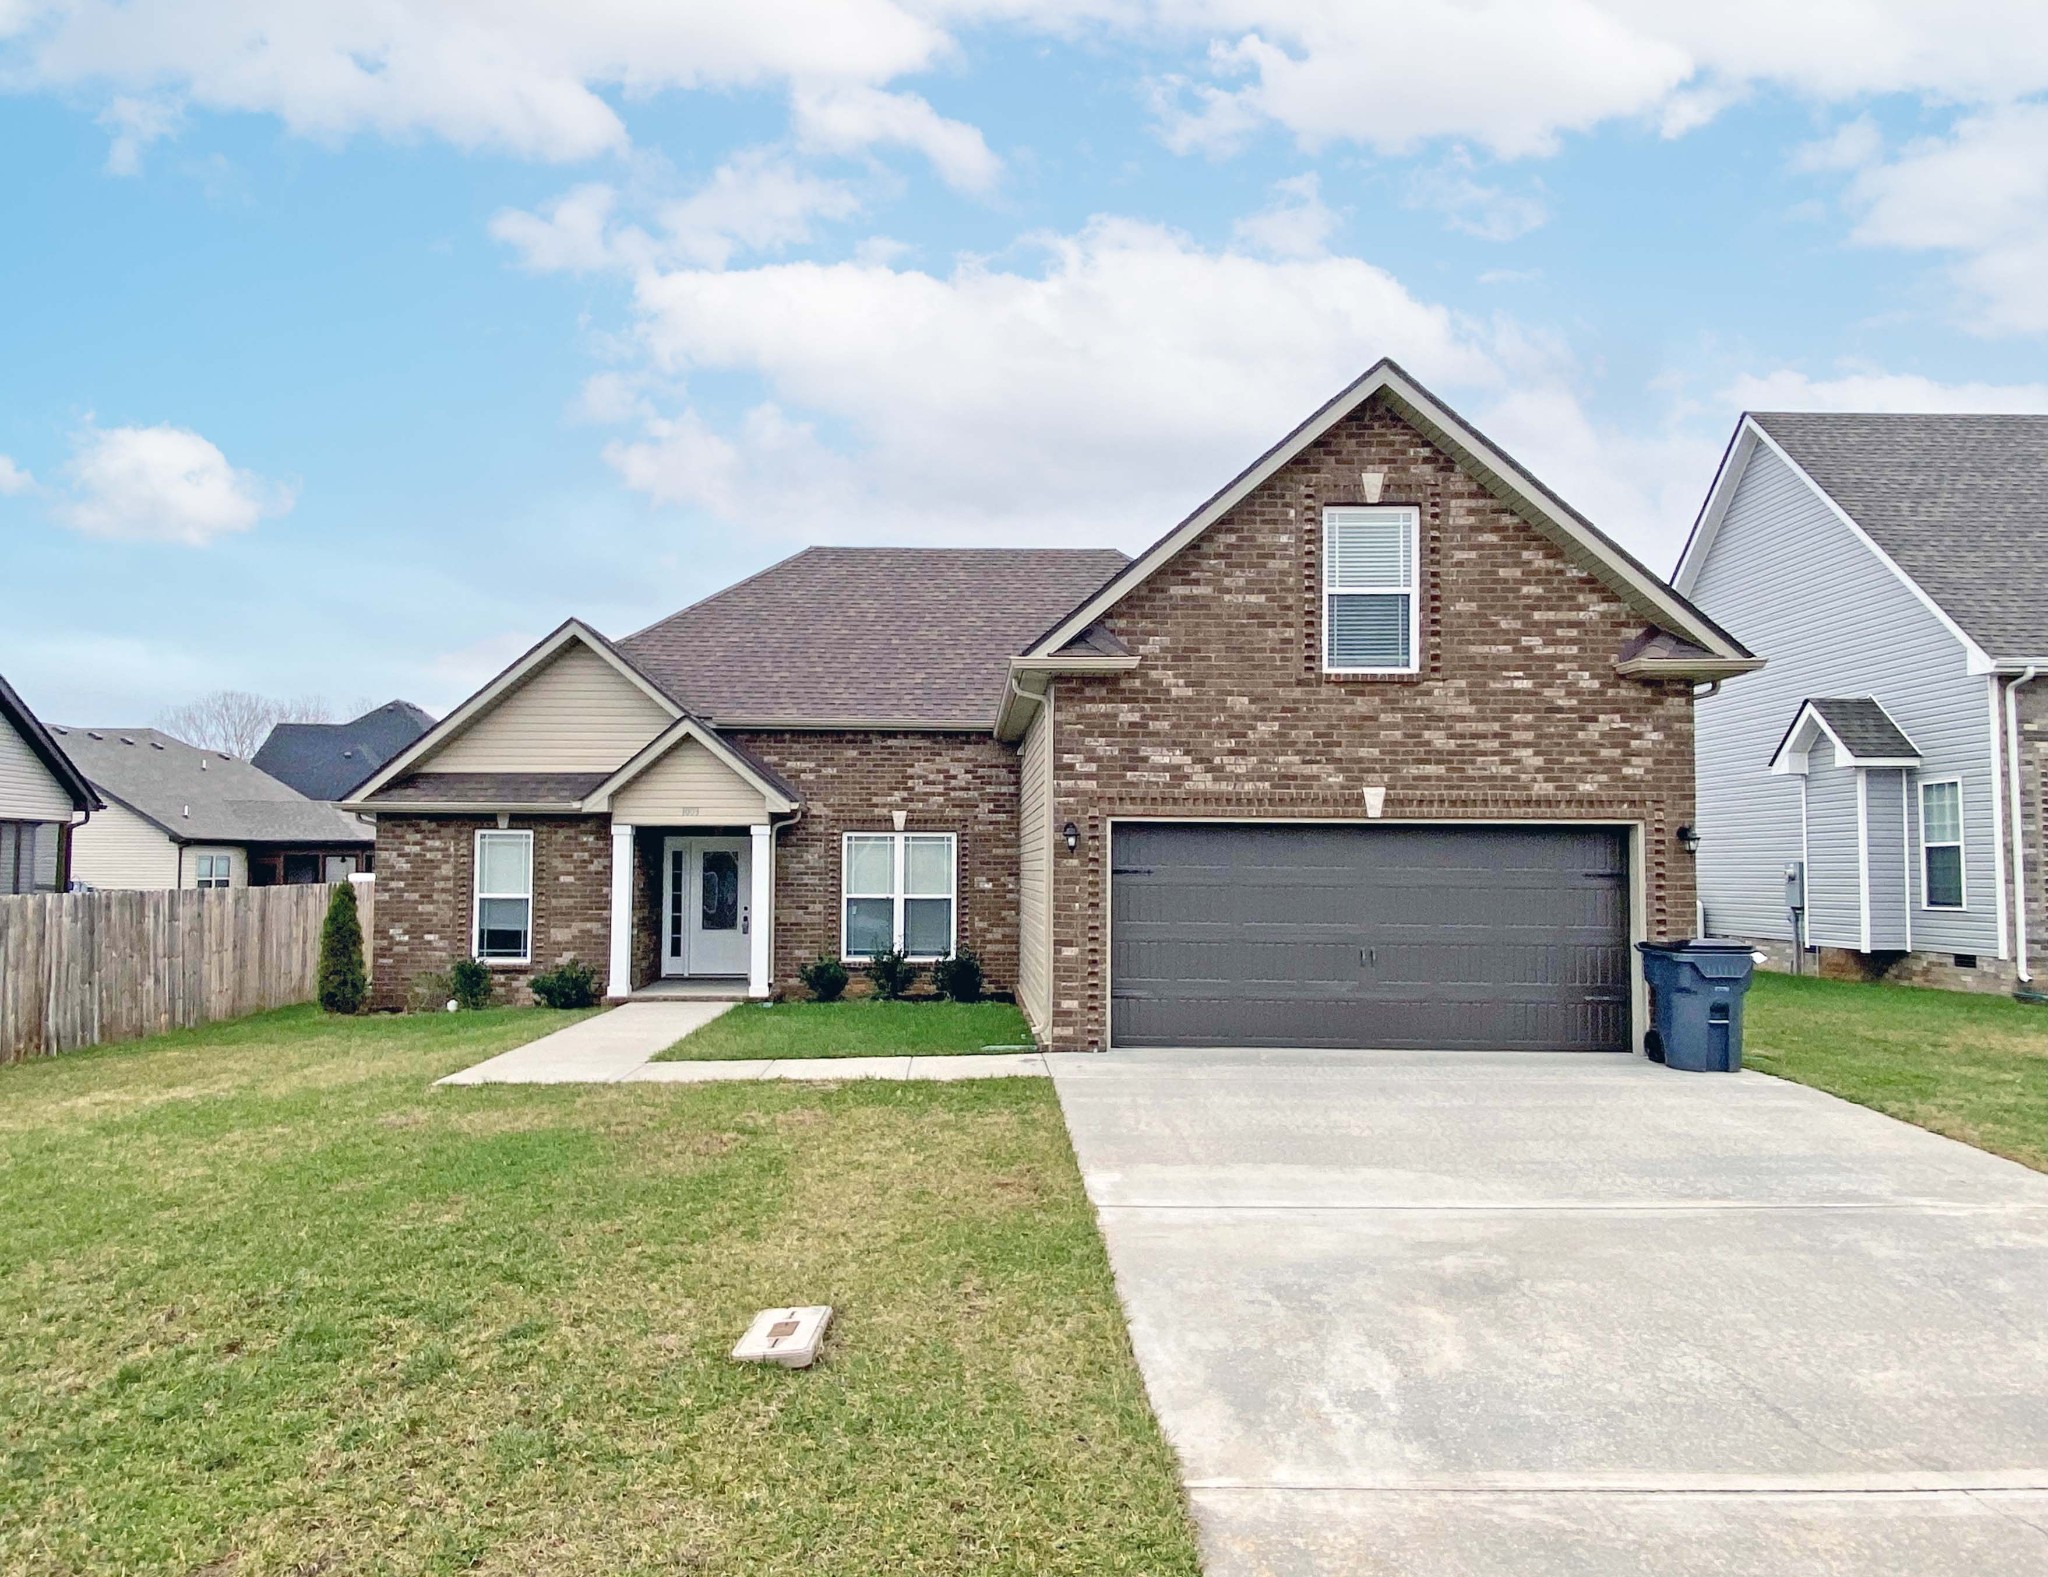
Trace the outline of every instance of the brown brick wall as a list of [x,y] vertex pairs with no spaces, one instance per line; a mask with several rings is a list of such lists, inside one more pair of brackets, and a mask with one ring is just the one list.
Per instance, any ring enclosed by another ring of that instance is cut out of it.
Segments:
[[[378,818],[373,1007],[403,1008],[412,979],[469,956],[475,832],[497,825],[495,818],[409,817],[383,814]],[[608,961],[610,850],[609,819],[604,817],[534,818],[514,816],[511,827],[534,832],[534,930],[530,968],[493,968],[499,1000],[526,1004],[532,1000],[526,984],[533,973],[576,957],[604,974]]]
[[954,832],[958,837],[958,935],[981,955],[991,990],[1014,990],[1017,950],[1017,842],[1018,765],[1015,750],[986,734],[915,734],[832,732],[734,733],[733,738],[779,771],[800,792],[802,819],[778,834],[775,981],[780,988],[794,987],[796,967],[823,952],[837,953],[840,944],[841,834],[850,831],[893,831],[892,811],[904,810],[908,831]]
[[[1389,818],[1608,819],[1644,824],[1648,932],[1656,937],[1691,933],[1694,872],[1673,834],[1693,816],[1691,685],[1623,680],[1612,671],[1615,653],[1645,620],[1464,474],[1419,433],[1376,403],[1331,431],[1119,605],[1106,622],[1142,659],[1128,675],[1058,681],[1055,697],[1055,826],[1071,820],[1084,831],[1079,852],[1054,856],[1054,1045],[1100,1047],[1107,1035],[1105,822],[1115,815],[1362,818],[1364,786],[1384,784]],[[1398,679],[1327,678],[1320,671],[1320,531],[1323,506],[1361,503],[1360,471],[1385,470],[1383,502],[1421,508],[1423,673]]]

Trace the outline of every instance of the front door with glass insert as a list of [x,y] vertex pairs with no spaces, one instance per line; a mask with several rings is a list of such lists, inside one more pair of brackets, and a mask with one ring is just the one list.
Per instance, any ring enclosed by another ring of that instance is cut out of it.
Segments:
[[750,946],[750,847],[748,839],[716,838],[669,838],[664,846],[662,974],[668,976],[738,976],[748,974]]

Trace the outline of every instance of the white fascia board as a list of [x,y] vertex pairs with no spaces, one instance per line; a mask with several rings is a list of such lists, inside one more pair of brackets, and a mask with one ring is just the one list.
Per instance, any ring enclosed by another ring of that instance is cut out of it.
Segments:
[[767,807],[772,814],[787,814],[797,809],[797,803],[765,778],[713,731],[686,714],[675,721],[579,803],[582,810],[591,813],[608,811],[613,796],[685,739],[693,739],[703,746],[713,757],[762,795]]
[[359,786],[348,803],[356,806],[439,751],[531,675],[543,667],[572,642],[582,642],[672,716],[681,716],[681,708],[633,667],[621,659],[608,642],[581,621],[572,617],[550,633]]
[[1630,595],[1659,625],[1722,657],[1746,656],[1722,631],[1616,543],[1591,526],[1483,436],[1406,376],[1394,363],[1384,359],[1320,409],[1027,650],[1026,657],[1046,656],[1076,637],[1339,422],[1376,394],[1386,391],[1427,435],[1465,458],[1511,496],[1514,508],[1614,587]]
[[1059,676],[1082,677],[1108,675],[1132,671],[1140,665],[1139,657],[1098,655],[1083,657],[1028,656],[1009,659],[1009,684],[993,731],[1000,741],[1015,742],[1029,726],[1030,713],[1024,707],[1040,704],[1052,679]]
[[1732,434],[1700,512],[1684,546],[1671,581],[1682,594],[1690,595],[1755,447],[1759,430],[1745,413]]
[[1852,534],[1922,605],[1964,648],[1967,672],[1971,674],[1991,674],[1998,666],[1984,650],[1795,460],[1752,417],[1744,416],[1745,425],[1755,433],[1757,442],[1769,448],[1826,506]]
[[[1837,766],[1864,771],[1876,769],[1915,770],[1924,763],[1919,754],[1894,757],[1861,757],[1853,753],[1818,710],[1808,701],[1802,705],[1773,759],[1769,770],[1775,775],[1804,774],[1808,771],[1807,756],[1817,735],[1824,735],[1835,748]],[[1898,725],[1880,703],[1875,703],[1896,729]]]

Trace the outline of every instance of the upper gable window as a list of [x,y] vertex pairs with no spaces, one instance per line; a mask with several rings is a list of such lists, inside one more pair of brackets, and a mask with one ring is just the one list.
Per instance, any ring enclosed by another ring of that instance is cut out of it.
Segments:
[[1417,576],[1419,512],[1412,508],[1342,508],[1324,510],[1324,671],[1335,674],[1401,674],[1417,672]]

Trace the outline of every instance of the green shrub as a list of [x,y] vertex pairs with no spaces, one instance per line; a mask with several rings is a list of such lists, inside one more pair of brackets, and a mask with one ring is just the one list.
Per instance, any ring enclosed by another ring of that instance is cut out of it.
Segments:
[[453,986],[448,971],[426,971],[415,975],[408,986],[407,1011],[416,1013],[444,1011],[453,996]]
[[799,979],[816,1001],[823,1002],[836,1001],[842,997],[849,982],[849,974],[843,962],[828,954],[820,954],[817,958],[799,967],[797,973]]
[[553,970],[534,975],[529,984],[536,999],[545,1006],[556,1009],[580,1009],[594,1006],[600,998],[597,972],[592,967],[578,960],[571,960]]
[[481,962],[471,959],[461,959],[452,964],[449,973],[451,995],[462,1010],[479,1010],[489,1005],[492,993],[492,979],[489,969]]
[[978,955],[970,947],[962,947],[955,953],[938,961],[932,968],[933,985],[941,995],[956,1002],[971,1003],[981,1000],[984,994],[984,970]]
[[322,927],[317,976],[317,999],[324,1012],[353,1016],[363,1011],[368,991],[363,959],[362,932],[354,884],[346,879],[335,886]]
[[905,995],[915,980],[918,971],[899,947],[873,955],[868,964],[866,971],[874,987],[875,995],[884,1000],[897,1000]]

